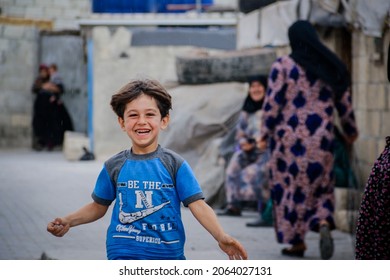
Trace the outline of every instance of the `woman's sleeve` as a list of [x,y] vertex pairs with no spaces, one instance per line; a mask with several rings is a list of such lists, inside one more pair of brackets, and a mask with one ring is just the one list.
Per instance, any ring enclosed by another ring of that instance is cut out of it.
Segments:
[[352,136],[356,136],[358,135],[358,131],[353,108],[352,100],[352,96],[350,90],[348,89],[340,98],[336,100],[336,108],[338,112],[340,123],[344,133],[345,134],[351,137]]
[[284,75],[284,71],[282,67],[281,60],[279,59],[272,64],[270,72],[268,79],[268,85],[264,101],[260,132],[263,140],[268,139],[275,127],[278,122],[278,118],[280,117],[281,106],[283,103],[286,87]]
[[40,80],[38,79],[36,79],[33,84],[31,88],[32,93],[34,94],[38,94],[40,89],[41,89],[42,84]]
[[242,111],[239,116],[238,122],[237,122],[235,138],[236,143],[237,143],[241,142],[239,141],[246,138],[246,135],[245,130],[247,126],[247,120],[244,112]]

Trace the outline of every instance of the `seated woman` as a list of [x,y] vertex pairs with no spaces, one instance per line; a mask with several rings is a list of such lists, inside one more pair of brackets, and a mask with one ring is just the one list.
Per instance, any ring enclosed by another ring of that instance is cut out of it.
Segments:
[[[243,205],[256,205],[260,213],[264,208],[269,197],[269,192],[267,182],[266,164],[268,160],[269,156],[268,152],[258,148],[257,141],[260,137],[259,133],[263,101],[267,85],[267,78],[264,76],[257,76],[248,78],[249,87],[248,94],[244,102],[237,125],[236,130],[235,140],[237,144],[237,149],[233,154],[229,162],[226,170],[225,185],[226,199],[227,205],[224,211],[217,214],[221,215],[240,216]],[[260,224],[261,220],[254,224],[248,226]]]

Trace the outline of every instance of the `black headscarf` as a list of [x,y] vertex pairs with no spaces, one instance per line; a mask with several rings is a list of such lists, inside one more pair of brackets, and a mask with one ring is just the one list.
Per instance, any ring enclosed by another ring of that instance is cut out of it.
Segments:
[[387,69],[387,74],[388,80],[390,83],[390,41],[389,43],[388,50],[388,54]]
[[[264,98],[262,100],[258,101],[254,101],[251,97],[249,93],[248,94],[243,105],[242,110],[247,112],[249,113],[253,113],[261,109],[262,109],[263,102]],[[256,81],[261,83],[264,87],[265,91],[267,88],[267,77],[262,75],[258,75],[256,76],[251,76],[247,78],[249,85],[249,86],[254,82]]]
[[339,96],[345,92],[350,85],[350,80],[349,73],[344,63],[329,49],[320,41],[315,29],[311,23],[305,20],[298,20],[289,27],[288,34],[292,51],[290,57],[300,65],[308,72],[313,75],[314,75],[330,85],[336,94],[336,96]]

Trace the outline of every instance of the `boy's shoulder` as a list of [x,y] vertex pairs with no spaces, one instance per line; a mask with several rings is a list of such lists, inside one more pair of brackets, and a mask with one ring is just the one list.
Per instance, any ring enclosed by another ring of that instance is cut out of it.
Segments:
[[159,147],[158,151],[159,150],[161,154],[173,157],[174,158],[181,161],[184,161],[184,159],[181,155],[174,151],[168,148],[160,147]]
[[130,150],[125,150],[121,151],[107,159],[105,162],[106,165],[116,165],[118,162],[119,164],[127,159],[132,159],[145,160],[153,158],[159,158],[166,161],[170,161],[181,164],[181,163],[185,161],[183,157],[179,154],[171,149],[158,146],[157,150],[154,152],[150,154],[141,156],[132,154]]
[[127,160],[143,161],[148,160],[159,159],[160,163],[166,168],[171,175],[174,181],[175,180],[177,172],[182,165],[185,160],[182,156],[172,150],[158,146],[157,150],[151,154],[143,155],[136,155],[132,154],[130,150],[125,150],[118,153],[112,156],[107,160],[104,163],[105,168],[111,178],[112,182],[116,182],[116,178],[117,178],[122,168]]
[[125,150],[118,152],[119,153],[113,155],[106,160],[105,163],[109,162],[116,161],[119,159],[123,159],[126,158],[126,154],[127,150]]

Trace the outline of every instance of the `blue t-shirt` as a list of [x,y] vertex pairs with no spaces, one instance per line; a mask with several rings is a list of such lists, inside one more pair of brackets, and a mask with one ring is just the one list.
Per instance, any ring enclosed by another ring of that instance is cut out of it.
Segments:
[[132,154],[130,150],[122,151],[105,162],[104,166],[98,177],[92,196],[95,202],[105,205],[109,205],[115,200],[110,224],[107,231],[106,249],[107,248],[107,259],[185,259],[184,254],[185,233],[181,217],[181,202],[186,207],[192,202],[204,198],[202,191],[189,165],[181,156],[170,150],[159,146],[155,152],[144,155]]

